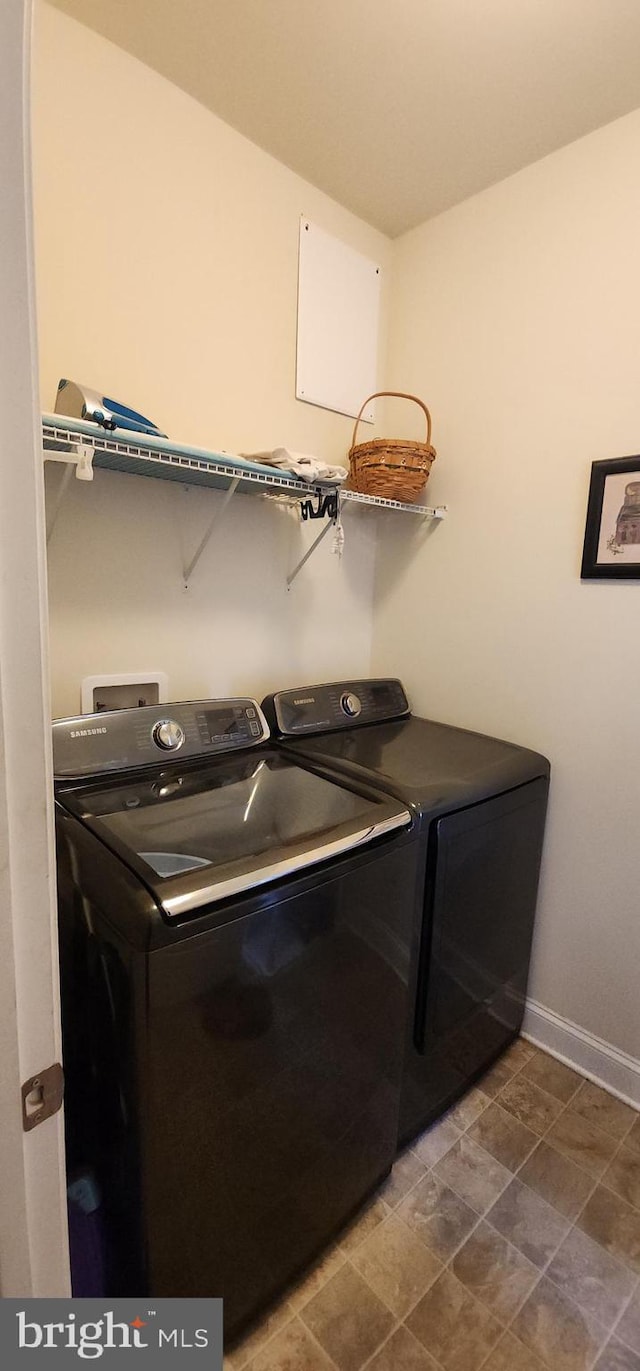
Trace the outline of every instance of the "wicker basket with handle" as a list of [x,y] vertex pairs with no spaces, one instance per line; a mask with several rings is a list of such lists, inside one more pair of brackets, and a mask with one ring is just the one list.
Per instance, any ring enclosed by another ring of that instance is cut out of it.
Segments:
[[[377,392],[365,401],[356,420],[349,456],[350,472],[346,488],[364,494],[411,503],[415,502],[427,481],[437,451],[431,446],[431,417],[427,406],[415,396],[400,392]],[[425,442],[400,439],[374,439],[356,444],[357,431],[364,411],[372,399],[390,397],[407,399],[419,405],[426,417],[427,430]]]

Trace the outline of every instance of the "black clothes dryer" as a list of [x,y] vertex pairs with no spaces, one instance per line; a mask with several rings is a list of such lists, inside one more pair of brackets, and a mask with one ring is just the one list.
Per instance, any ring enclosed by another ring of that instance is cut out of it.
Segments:
[[267,696],[262,708],[287,753],[332,767],[334,774],[375,784],[402,800],[414,815],[421,833],[421,934],[412,973],[412,998],[400,1116],[399,1143],[404,1144],[447,1109],[483,1072],[519,1032],[524,1011],[549,784],[549,762],[537,753],[497,739],[411,715],[403,685],[396,679],[350,681],[304,687]]
[[242,699],[146,707],[58,721],[54,727],[67,1156],[70,1180],[88,1178],[101,1196],[107,1252],[107,1295],[224,1296],[226,1339],[232,1338],[325,1245],[387,1173],[395,1156],[411,946],[417,924],[419,836],[409,808],[362,780],[328,779],[321,767],[288,757],[267,742],[268,729],[256,701]]

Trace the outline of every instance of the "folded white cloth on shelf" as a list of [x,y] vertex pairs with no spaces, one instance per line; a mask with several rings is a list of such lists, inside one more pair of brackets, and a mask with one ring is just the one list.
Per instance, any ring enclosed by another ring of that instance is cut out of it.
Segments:
[[314,456],[292,451],[283,447],[279,447],[271,451],[240,454],[247,460],[271,466],[289,472],[310,483],[319,482],[339,484],[346,480],[349,472],[346,468],[325,463]]

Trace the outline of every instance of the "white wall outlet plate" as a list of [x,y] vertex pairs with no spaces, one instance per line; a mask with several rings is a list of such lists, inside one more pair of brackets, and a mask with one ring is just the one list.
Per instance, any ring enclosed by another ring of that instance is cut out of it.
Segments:
[[85,677],[81,683],[81,710],[83,714],[95,713],[107,710],[143,706],[166,702],[168,698],[168,675],[163,672],[147,672],[142,671],[134,673],[116,674]]

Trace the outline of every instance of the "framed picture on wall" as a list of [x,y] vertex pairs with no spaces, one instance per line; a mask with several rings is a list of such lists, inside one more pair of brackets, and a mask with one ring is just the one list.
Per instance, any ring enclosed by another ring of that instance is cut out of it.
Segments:
[[582,579],[595,578],[640,579],[640,455],[625,458],[599,461],[592,463],[581,574]]

